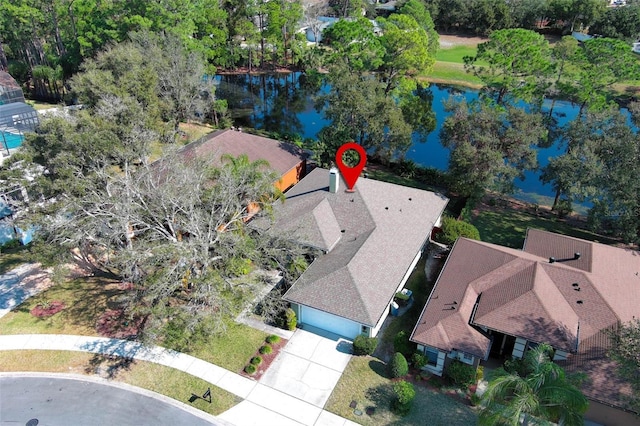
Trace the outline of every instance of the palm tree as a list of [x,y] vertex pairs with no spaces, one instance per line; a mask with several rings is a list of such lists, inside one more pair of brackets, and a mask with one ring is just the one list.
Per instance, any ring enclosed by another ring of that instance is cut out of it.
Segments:
[[528,351],[525,356],[522,366],[523,376],[517,372],[509,372],[502,368],[496,370],[493,375],[486,391],[482,396],[480,405],[482,409],[479,419],[481,425],[500,425],[545,424],[550,421],[563,425],[583,425],[583,415],[588,406],[588,401],[578,388],[572,384],[562,368],[551,360],[553,349],[547,344],[542,344],[537,347]]

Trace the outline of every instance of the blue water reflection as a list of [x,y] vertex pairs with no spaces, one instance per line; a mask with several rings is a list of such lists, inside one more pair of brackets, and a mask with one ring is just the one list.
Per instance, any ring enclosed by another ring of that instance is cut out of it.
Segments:
[[[318,132],[330,122],[325,120],[322,113],[315,110],[314,98],[319,94],[328,92],[329,88],[326,84],[318,88],[307,82],[304,75],[299,73],[248,76],[248,75],[232,75],[216,76],[217,96],[227,100],[237,125],[257,128],[282,133],[299,134],[306,138],[316,138]],[[478,98],[478,92],[434,84],[429,89],[434,97],[432,107],[436,117],[436,129],[428,135],[426,142],[419,142],[420,138],[418,134],[414,134],[414,142],[405,156],[421,165],[447,170],[449,151],[440,144],[439,133],[448,114],[444,108],[444,102],[452,96],[470,101]],[[516,180],[516,186],[519,190],[518,197],[538,202],[547,202],[555,195],[551,185],[544,185],[539,179],[540,171],[530,171],[525,173],[525,180]],[[554,116],[561,126],[577,117],[579,109],[569,102],[556,101],[554,105]],[[563,147],[556,144],[548,148],[539,148],[538,153],[538,161],[540,168],[548,164],[550,158],[560,155],[563,151]],[[543,106],[543,111],[548,112],[552,101],[546,101]]]

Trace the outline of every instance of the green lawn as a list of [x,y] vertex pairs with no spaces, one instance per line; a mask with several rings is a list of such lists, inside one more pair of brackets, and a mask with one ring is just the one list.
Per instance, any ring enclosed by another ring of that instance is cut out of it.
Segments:
[[[5,372],[15,371],[26,372],[52,372],[82,374],[93,374],[98,368],[106,372],[113,367],[113,380],[136,386],[162,394],[216,416],[241,401],[236,396],[201,379],[175,369],[144,361],[134,361],[130,363],[124,363],[120,360],[110,361],[98,355],[87,353],[71,351],[29,350],[0,351],[0,371]],[[189,400],[192,394],[202,395],[208,387],[212,388],[212,403],[199,399],[190,404]]]
[[[117,308],[116,298],[123,293],[112,280],[97,277],[84,278],[71,280],[55,285],[36,296],[29,299],[5,316],[0,319],[0,334],[62,334],[95,335],[95,325],[97,320],[106,308]],[[40,319],[30,314],[30,310],[42,301],[63,301],[66,306],[64,310],[48,318]]]
[[[118,289],[116,282],[108,279],[96,277],[88,277],[71,280],[55,285],[41,294],[26,301],[0,320],[0,334],[61,334],[96,335],[95,324],[106,308],[113,309],[118,307],[118,299],[124,291]],[[189,353],[192,355],[238,373],[248,360],[261,345],[267,334],[258,330],[239,324],[229,319],[225,325],[226,333],[209,338],[207,342],[195,345]],[[64,302],[66,306],[64,310],[48,318],[40,319],[30,314],[30,310],[43,300],[51,302],[59,300]]]
[[[392,382],[388,377],[386,365],[375,358],[366,356],[352,358],[326,405],[327,410],[355,422],[365,425],[377,426],[384,425],[467,425],[476,424],[476,414],[468,407],[441,393],[421,385],[416,385],[416,396],[409,414],[405,417],[400,417],[393,413],[389,409],[392,399]],[[357,401],[356,409],[362,411],[362,415],[356,415],[350,405],[351,401]],[[376,411],[371,415],[365,414],[368,407],[374,407]]]
[[478,228],[482,241],[484,241],[518,249],[522,248],[526,234],[527,228],[536,228],[571,236],[591,241],[595,241],[607,244],[612,244],[618,242],[613,239],[571,226],[564,220],[558,218],[547,212],[538,215],[531,212],[512,209],[506,207],[498,208],[488,211],[482,211],[478,214],[474,214],[471,222]]
[[474,57],[477,53],[477,46],[459,45],[450,48],[444,49],[439,49],[436,55],[436,61],[441,62],[448,62],[462,64],[464,63],[463,57],[468,56]]
[[432,72],[425,77],[428,81],[456,86],[463,86],[473,88],[479,88],[483,85],[482,81],[473,75],[466,72],[462,64],[449,62],[436,62]]
[[2,249],[0,252],[0,274],[3,274],[20,265],[28,262],[27,256],[28,252],[27,247],[23,246],[18,247],[9,249]]

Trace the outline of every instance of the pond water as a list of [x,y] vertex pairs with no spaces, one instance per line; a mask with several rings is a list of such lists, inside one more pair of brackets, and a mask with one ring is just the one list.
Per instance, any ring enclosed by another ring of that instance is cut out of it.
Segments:
[[[232,75],[216,76],[217,96],[228,101],[236,125],[257,128],[281,133],[298,134],[305,138],[316,138],[319,131],[330,123],[315,109],[314,97],[323,92],[328,92],[329,87],[325,85],[318,90],[307,82],[305,75],[298,73],[288,74],[248,75]],[[419,133],[414,134],[414,142],[405,156],[421,165],[447,170],[449,151],[440,144],[439,132],[448,114],[444,108],[444,101],[451,96],[472,100],[478,98],[478,91],[464,90],[448,86],[432,84],[429,89],[433,97],[432,107],[436,118],[436,129],[428,134],[425,142],[419,142],[423,139]],[[551,186],[543,184],[539,179],[540,171],[530,171],[525,173],[525,180],[515,182],[518,192],[514,195],[521,199],[542,204],[550,204],[555,194]],[[560,124],[564,124],[578,115],[578,108],[569,102],[555,101],[554,114]],[[538,163],[540,167],[547,165],[550,158],[560,155],[563,150],[557,144],[547,148],[538,148]],[[551,102],[547,101],[543,106],[543,111],[548,112]]]

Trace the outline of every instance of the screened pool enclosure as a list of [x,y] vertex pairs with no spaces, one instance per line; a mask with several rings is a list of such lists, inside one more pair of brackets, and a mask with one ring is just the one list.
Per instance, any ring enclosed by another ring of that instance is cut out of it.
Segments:
[[24,132],[33,132],[38,124],[38,114],[31,106],[21,102],[16,102],[8,104],[0,105],[0,141],[3,155],[10,155],[11,151],[21,145],[24,138]]

